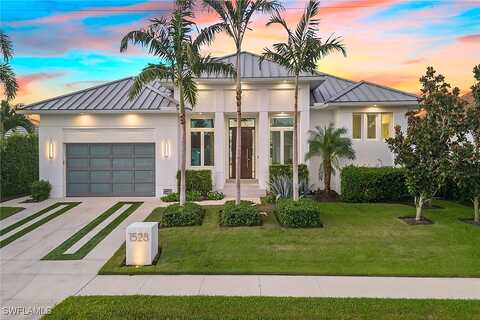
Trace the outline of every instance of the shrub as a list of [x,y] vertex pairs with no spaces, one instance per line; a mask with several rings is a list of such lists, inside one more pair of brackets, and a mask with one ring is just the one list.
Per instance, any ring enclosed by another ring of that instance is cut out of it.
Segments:
[[[276,164],[274,165],[270,165],[269,170],[269,175],[270,183],[275,177],[280,176],[287,176],[291,178],[292,178],[292,165],[282,165]],[[299,181],[300,181],[304,180],[308,185],[308,176],[309,174],[307,166],[304,164],[299,164]]]
[[172,204],[165,208],[158,208],[154,210],[164,210],[160,215],[159,224],[162,227],[188,226],[197,225],[201,225],[204,217],[205,211],[202,206],[191,202],[187,202],[183,207],[178,204]]
[[44,180],[38,180],[40,181],[36,181],[31,184],[31,196],[34,201],[41,201],[45,200],[49,198],[51,189],[51,185],[48,181]]
[[320,217],[320,210],[317,203],[311,200],[307,199],[302,199],[298,201],[294,201],[290,199],[283,199],[278,201],[276,210],[275,211],[278,220],[280,224],[286,227],[295,228],[323,227]]
[[[271,178],[269,184],[269,191],[273,194],[275,198],[291,198],[293,193],[293,182],[291,177],[287,176],[276,176]],[[299,193],[301,197],[309,193],[310,189],[308,185],[306,180],[302,179],[299,182]]]
[[[200,201],[204,200],[202,195],[200,192],[196,191],[188,191],[186,195],[186,200],[189,201]],[[179,200],[179,193],[171,193],[169,194],[161,197],[161,200],[164,202],[178,202]]]
[[262,205],[270,204],[274,204],[276,200],[276,196],[274,194],[270,193],[269,192],[266,196],[262,197],[260,197],[260,201]]
[[[206,196],[209,191],[212,191],[212,177],[211,170],[186,170],[186,192],[193,191],[198,191],[202,196]],[[180,190],[180,170],[177,173],[177,190]]]
[[386,167],[365,167],[347,166],[342,170],[341,177],[341,196],[344,202],[373,202],[396,201],[403,200],[409,198],[409,194],[406,186],[404,170],[400,168]]
[[210,200],[221,200],[226,196],[221,192],[215,191],[211,191],[207,193],[207,199]]
[[220,212],[220,224],[223,226],[256,226],[262,224],[261,216],[255,204],[249,201],[243,201],[237,206],[234,201],[227,201],[224,206],[223,211]]
[[32,182],[38,180],[38,158],[38,139],[37,135],[23,135],[15,134],[3,140],[0,146],[0,173],[1,181],[0,179],[1,192],[0,196],[2,199],[10,197],[26,195],[30,193]]

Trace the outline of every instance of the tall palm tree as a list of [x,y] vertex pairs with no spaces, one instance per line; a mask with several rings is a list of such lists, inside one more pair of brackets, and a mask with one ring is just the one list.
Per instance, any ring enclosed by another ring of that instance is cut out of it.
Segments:
[[179,121],[181,128],[180,142],[181,174],[179,196],[180,205],[184,205],[186,201],[186,184],[185,180],[186,162],[186,125],[185,106],[186,102],[194,107],[196,103],[198,89],[195,80],[203,72],[216,74],[221,73],[228,75],[235,75],[235,71],[232,65],[223,63],[209,56],[202,56],[199,51],[201,46],[209,43],[211,38],[204,36],[202,30],[196,39],[192,40],[192,33],[197,30],[194,22],[193,5],[193,0],[177,0],[173,11],[169,19],[163,17],[151,19],[151,23],[147,28],[129,32],[121,41],[120,52],[126,51],[129,43],[141,46],[147,49],[149,53],[158,57],[160,61],[155,64],[148,64],[135,78],[129,93],[131,99],[139,95],[145,85],[155,80],[171,81],[179,90]]
[[315,72],[319,60],[324,57],[333,52],[340,52],[346,57],[346,51],[340,37],[329,37],[325,42],[318,36],[318,29],[319,19],[315,17],[319,14],[319,1],[315,0],[311,0],[308,4],[297,25],[295,30],[290,29],[282,16],[278,13],[274,14],[266,25],[279,24],[287,34],[287,42],[274,44],[273,49],[265,48],[260,63],[265,59],[273,61],[287,68],[295,77],[294,110],[293,151],[293,200],[297,201],[299,199],[298,178],[298,101],[299,77],[302,72]]
[[277,12],[282,9],[281,3],[276,0],[238,0],[234,1],[222,0],[203,0],[204,5],[208,8],[213,10],[219,17],[221,21],[207,28],[206,37],[211,38],[218,32],[225,32],[233,39],[236,49],[236,70],[238,71],[235,78],[236,88],[236,102],[237,112],[236,119],[237,121],[235,161],[236,195],[236,204],[240,204],[241,192],[240,180],[241,170],[241,117],[242,119],[241,102],[242,91],[241,82],[241,61],[240,57],[242,49],[242,44],[246,31],[250,30],[249,26],[254,13],[268,13]]
[[315,156],[319,156],[322,158],[322,162],[320,166],[320,173],[323,173],[324,178],[325,192],[328,194],[331,190],[331,178],[332,174],[335,174],[335,171],[340,169],[340,159],[355,159],[355,152],[352,146],[351,140],[347,137],[343,137],[347,131],[345,128],[335,128],[332,123],[327,127],[315,127],[315,130],[310,131],[311,136],[309,140],[309,150],[305,157],[307,160]]
[[0,134],[2,139],[6,132],[17,127],[23,127],[27,132],[32,133],[34,128],[32,123],[22,114],[17,114],[15,110],[19,107],[19,105],[15,106],[11,106],[7,100],[2,100],[0,110]]
[[7,34],[0,30],[0,55],[3,61],[0,64],[0,82],[2,83],[7,100],[13,99],[15,97],[18,86],[15,76],[15,74],[12,68],[9,63],[11,58],[13,57],[13,50],[12,43]]

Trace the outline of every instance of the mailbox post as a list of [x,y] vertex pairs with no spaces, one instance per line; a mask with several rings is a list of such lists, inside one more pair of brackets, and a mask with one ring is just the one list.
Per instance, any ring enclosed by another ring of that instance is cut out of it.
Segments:
[[137,266],[146,265],[152,265],[153,261],[158,253],[158,222],[136,222],[129,225],[126,230],[126,265],[133,265]]

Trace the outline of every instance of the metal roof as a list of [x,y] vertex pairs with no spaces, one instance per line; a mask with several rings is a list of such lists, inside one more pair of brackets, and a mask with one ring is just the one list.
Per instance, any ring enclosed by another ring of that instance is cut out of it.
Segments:
[[312,95],[313,101],[311,102],[318,103],[323,103],[327,101],[332,97],[338,94],[338,93],[355,84],[356,82],[349,80],[344,79],[329,75],[327,75],[325,80],[319,86],[312,90]]
[[[240,55],[241,63],[241,69],[240,74],[243,80],[259,79],[262,80],[274,80],[290,78],[294,78],[293,74],[289,72],[286,68],[276,63],[269,60],[264,60],[260,66],[259,64],[260,60],[260,56],[256,54],[242,51]],[[201,80],[223,80],[231,78],[220,73],[221,74],[204,73],[198,78]],[[323,73],[317,72],[311,73],[303,72],[299,75],[302,80],[317,80],[324,77]],[[217,59],[225,63],[230,63],[234,66],[236,66],[236,54],[226,55]]]
[[114,111],[146,111],[150,110],[155,111],[176,111],[178,105],[177,101],[173,99],[171,90],[166,88],[158,81],[154,81],[143,88],[141,92],[137,97],[130,101],[128,96],[129,90],[133,82],[133,77],[122,79],[68,94],[35,103],[25,106],[20,110],[31,111],[84,111],[91,112]]

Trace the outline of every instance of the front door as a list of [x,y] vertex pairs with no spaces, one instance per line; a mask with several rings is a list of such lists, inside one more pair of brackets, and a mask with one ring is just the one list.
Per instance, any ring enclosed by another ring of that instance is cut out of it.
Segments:
[[[242,127],[241,131],[242,133],[241,158],[241,179],[254,179],[254,145],[255,127]],[[236,139],[237,127],[230,127],[230,177],[235,179],[236,175]]]

